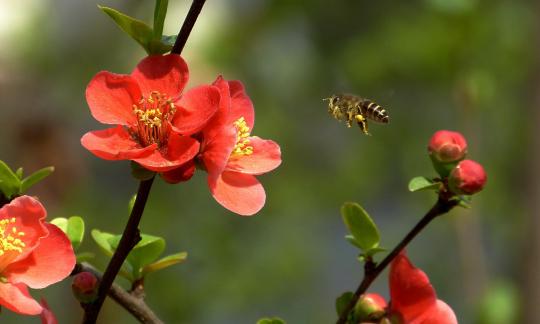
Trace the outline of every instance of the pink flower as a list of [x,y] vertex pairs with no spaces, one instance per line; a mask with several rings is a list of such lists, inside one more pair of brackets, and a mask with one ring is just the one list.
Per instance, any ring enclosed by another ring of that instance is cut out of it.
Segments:
[[487,180],[487,176],[481,164],[471,160],[462,160],[451,172],[448,179],[449,189],[456,194],[463,194],[470,195],[478,192],[482,190]]
[[46,287],[63,279],[70,274],[75,264],[75,256],[70,242],[66,235],[57,227],[45,222],[46,212],[42,205],[34,198],[22,195],[0,209],[0,305],[20,314],[36,315],[42,313],[43,307],[31,297],[28,291],[28,287],[37,289]]
[[433,160],[438,162],[445,163],[455,162],[464,158],[467,153],[467,144],[465,138],[460,133],[446,130],[439,130],[431,138],[428,147],[429,153]]
[[[262,185],[255,176],[269,172],[279,166],[281,162],[281,154],[279,145],[270,140],[265,140],[251,134],[254,123],[254,111],[252,102],[247,95],[241,82],[237,81],[226,81],[222,77],[218,77],[214,84],[219,89],[221,97],[218,110],[213,118],[202,131],[201,151],[198,161],[208,173],[208,184],[212,195],[222,206],[238,214],[247,216],[255,214],[264,206],[266,195]],[[189,174],[188,168],[178,174]]]
[[[458,324],[457,319],[452,309],[445,303],[437,298],[436,294],[426,274],[421,270],[413,266],[403,251],[392,261],[389,278],[390,293],[391,301],[387,312],[387,316],[392,319],[392,323],[411,324]],[[373,298],[373,294],[369,294],[377,306],[384,306],[384,303],[380,301],[383,297]]]
[[72,284],[72,290],[75,296],[80,302],[87,303],[93,301],[97,295],[97,293],[99,282],[96,276],[92,273],[87,271],[83,271],[74,276]]
[[196,87],[183,94],[182,93],[188,79],[188,67],[179,55],[172,54],[163,56],[157,55],[145,57],[130,75],[121,75],[103,71],[97,74],[90,82],[86,90],[86,98],[93,117],[101,123],[117,125],[116,127],[86,133],[81,140],[82,145],[98,157],[108,160],[133,160],[149,170],[160,172],[174,169],[192,159],[199,152],[199,143],[189,135],[199,132],[216,112],[219,102],[219,91],[215,86],[205,85]]

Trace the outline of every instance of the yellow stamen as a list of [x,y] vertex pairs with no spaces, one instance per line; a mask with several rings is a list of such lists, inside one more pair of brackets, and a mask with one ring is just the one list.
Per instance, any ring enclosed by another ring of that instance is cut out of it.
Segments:
[[12,235],[20,236],[24,236],[25,233],[17,230],[16,226],[12,225],[12,224],[16,223],[16,218],[9,219],[4,219],[0,220],[0,256],[1,256],[8,252],[12,251],[16,252],[15,255],[22,253],[23,249],[26,245],[20,238],[16,238]]
[[243,116],[236,121],[235,120],[234,125],[237,130],[237,137],[236,144],[232,152],[233,155],[251,155],[253,152],[253,147],[248,145],[250,142],[249,138],[250,134],[250,129],[245,120]]
[[146,146],[157,143],[159,147],[166,145],[170,130],[170,125],[165,121],[171,121],[174,116],[176,109],[174,104],[168,96],[153,90],[148,98],[142,98],[137,105],[133,105],[133,111],[137,118],[137,125],[136,129],[131,129],[132,134],[139,140],[142,145]]

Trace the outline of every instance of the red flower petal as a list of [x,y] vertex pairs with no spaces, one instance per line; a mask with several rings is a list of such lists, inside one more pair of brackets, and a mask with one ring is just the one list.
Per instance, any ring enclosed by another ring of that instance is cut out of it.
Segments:
[[258,180],[254,176],[235,172],[224,171],[220,176],[216,177],[208,176],[208,183],[213,197],[223,206],[231,211],[243,216],[250,216],[258,212],[264,205],[266,197],[264,189]]
[[185,61],[179,55],[173,54],[163,56],[159,55],[149,56],[143,59],[137,66],[131,75],[137,82],[144,96],[148,96],[153,91],[157,91],[168,96],[173,99],[177,98],[182,92],[188,80],[189,76],[188,67]]
[[20,284],[0,283],[0,305],[9,309],[15,312],[28,315],[36,315],[41,313],[43,308],[39,304],[37,301],[35,301],[29,293],[27,288],[24,284]]
[[7,224],[4,233],[11,234],[14,228],[17,233],[25,233],[23,234],[17,234],[15,238],[19,239],[25,244],[21,252],[14,250],[5,250],[0,260],[0,270],[3,274],[5,268],[11,263],[26,258],[39,243],[40,238],[47,236],[48,232],[44,224],[44,220],[46,216],[46,211],[39,201],[29,196],[22,196],[15,199],[8,204],[3,206],[0,210],[0,220],[10,220],[9,224]]
[[436,300],[436,304],[426,310],[419,316],[406,323],[411,324],[434,324],[432,323],[441,324],[458,324],[458,322],[454,312],[447,304],[440,300]]
[[130,125],[136,123],[136,117],[133,111],[133,104],[138,102],[141,98],[141,92],[135,80],[128,75],[120,75],[111,73],[106,71],[101,71],[89,83],[86,90],[86,99],[92,114],[94,118],[102,123],[109,124]]
[[248,145],[253,147],[253,153],[249,155],[236,155],[234,154],[230,157],[226,167],[226,170],[239,172],[247,174],[259,175],[273,170],[281,164],[281,152],[278,144],[270,140],[264,140],[256,136],[254,137],[249,137],[250,141]]
[[184,94],[175,104],[177,107],[177,111],[172,122],[175,130],[181,134],[186,135],[193,134],[203,129],[216,112],[219,106],[220,100],[220,93],[218,88],[210,85],[202,85],[191,89]]
[[233,123],[243,116],[247,124],[250,129],[253,129],[255,116],[253,104],[251,100],[245,91],[243,84],[239,81],[233,80],[235,81],[228,81],[229,85],[231,100],[231,109],[229,118],[229,122]]
[[195,165],[194,160],[191,160],[186,163],[175,169],[168,171],[162,172],[160,175],[167,183],[174,184],[187,181],[194,175],[195,169]]
[[392,310],[400,313],[404,318],[407,324],[411,320],[420,315],[425,311],[435,305],[437,300],[435,292],[426,274],[421,270],[413,266],[403,251],[402,251],[394,260],[391,266],[389,282],[391,299],[391,306]]
[[40,240],[39,244],[28,257],[10,265],[2,272],[11,283],[23,283],[29,287],[37,289],[46,287],[63,279],[69,275],[73,269],[76,261],[74,253],[70,242],[66,235],[57,227],[51,224],[45,224],[49,232],[48,236]]
[[48,304],[44,298],[42,298],[40,303],[43,308],[43,310],[40,316],[42,324],[58,324],[58,322],[55,316],[50,309],[50,308]]
[[153,144],[143,148],[136,142],[122,126],[116,126],[118,127],[102,130],[92,131],[85,134],[81,139],[81,144],[87,149],[95,155],[103,159],[110,160],[128,160],[145,156],[156,150],[158,144]]
[[211,175],[217,175],[224,171],[237,139],[236,134],[237,132],[235,126],[229,125],[228,127],[224,126],[220,128],[220,135],[210,139],[205,138],[204,147],[200,156],[207,171]]
[[193,138],[171,133],[166,149],[159,150],[155,150],[149,155],[141,158],[133,159],[133,160],[149,170],[160,172],[168,171],[176,168],[187,162],[191,159],[195,157],[199,150],[199,142]]
[[231,101],[228,82],[224,80],[220,75],[212,85],[218,88],[220,93],[220,100],[218,108],[216,112],[211,119],[203,129],[203,136],[205,139],[209,138],[213,138],[220,135],[221,131],[221,128],[227,125],[228,120],[228,116],[230,109]]

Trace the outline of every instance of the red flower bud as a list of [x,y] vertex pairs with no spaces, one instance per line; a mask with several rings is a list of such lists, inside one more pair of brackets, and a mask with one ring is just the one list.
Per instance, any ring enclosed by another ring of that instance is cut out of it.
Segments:
[[369,293],[361,296],[356,305],[354,310],[356,318],[361,321],[377,321],[381,319],[385,315],[387,304],[383,297],[377,294],[373,293]]
[[72,290],[76,298],[81,302],[85,303],[92,302],[96,298],[98,289],[98,280],[94,274],[90,272],[84,271],[86,272],[81,272],[74,276],[72,284]]
[[451,171],[448,181],[450,190],[456,194],[465,194],[470,195],[480,191],[484,186],[487,180],[487,176],[482,166],[477,162],[470,160],[463,160]]
[[446,130],[438,131],[432,136],[428,146],[428,150],[431,157],[434,161],[444,163],[449,163],[458,161],[464,158],[467,152],[467,143],[464,137],[460,133]]

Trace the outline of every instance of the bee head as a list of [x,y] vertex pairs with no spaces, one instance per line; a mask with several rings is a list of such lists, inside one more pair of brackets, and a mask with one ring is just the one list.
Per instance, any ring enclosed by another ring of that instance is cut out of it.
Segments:
[[329,98],[324,98],[323,101],[329,101],[329,106],[334,106],[340,103],[341,99],[342,99],[341,96],[337,95],[333,95]]

